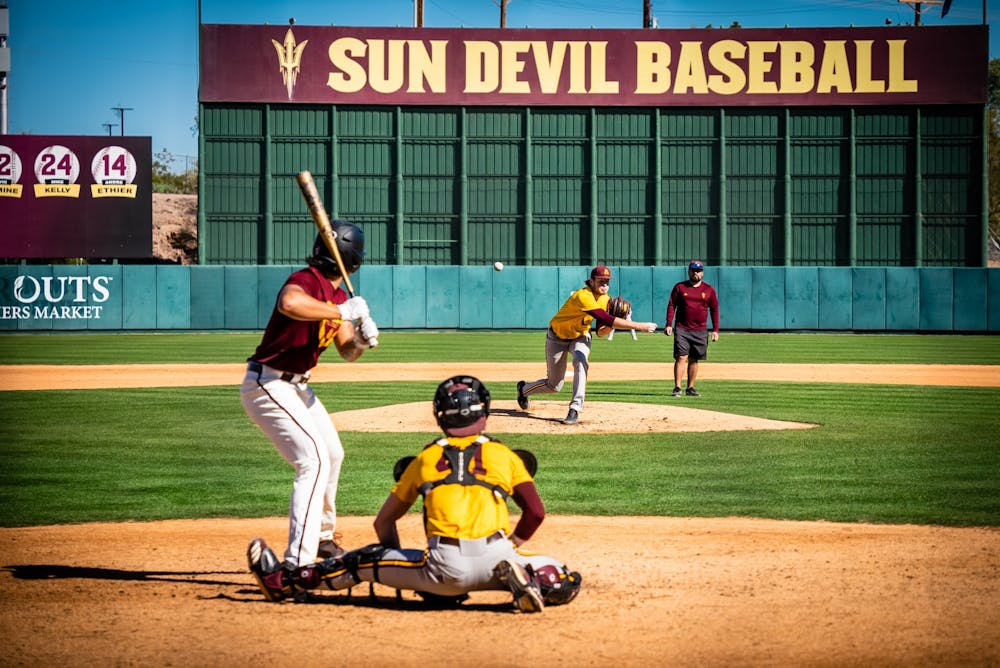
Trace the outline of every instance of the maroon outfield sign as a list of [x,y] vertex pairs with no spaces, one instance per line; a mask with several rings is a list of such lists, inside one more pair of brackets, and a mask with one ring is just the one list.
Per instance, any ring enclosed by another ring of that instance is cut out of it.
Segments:
[[0,257],[8,259],[59,258],[151,258],[152,252],[151,137],[14,135],[0,136]]
[[984,104],[986,97],[985,71],[988,54],[987,26],[670,30],[455,29],[236,25],[206,24],[201,27],[201,102],[246,102],[433,105],[730,106],[754,105],[795,106],[936,104]]

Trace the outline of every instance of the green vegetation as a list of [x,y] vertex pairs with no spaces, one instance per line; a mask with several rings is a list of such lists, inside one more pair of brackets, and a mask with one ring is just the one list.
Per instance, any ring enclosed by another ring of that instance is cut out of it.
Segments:
[[[811,430],[584,436],[499,435],[508,445],[534,450],[542,464],[537,480],[549,512],[606,515],[735,516],[843,521],[1000,526],[1000,411],[1000,388],[973,388],[777,383],[706,380],[698,408],[821,425]],[[0,526],[14,526],[104,520],[144,520],[185,517],[252,517],[282,515],[286,510],[292,471],[242,412],[236,386],[128,390],[0,392],[0,440],[4,474],[0,478]],[[892,350],[904,361],[998,362],[996,337],[729,335],[713,350],[713,361],[739,347],[753,361],[893,361]],[[92,361],[119,361],[124,351],[145,348],[147,362],[172,361],[184,350],[192,361],[241,361],[253,347],[259,335],[0,336],[0,358],[9,361],[16,348],[30,348],[32,361],[72,361],[83,348]],[[434,434],[351,433],[343,435],[347,452],[339,503],[343,514],[374,514],[390,487],[392,462],[421,448]],[[425,360],[478,359],[538,359],[539,334],[387,334],[378,361],[419,359],[418,349],[426,345]],[[316,390],[330,412],[430,399],[435,382],[317,384]],[[669,382],[592,382],[589,400],[672,404]],[[641,337],[638,345],[627,339],[595,350],[595,363],[620,355],[646,355],[643,342],[666,337]],[[495,399],[514,399],[513,383],[491,387]]]

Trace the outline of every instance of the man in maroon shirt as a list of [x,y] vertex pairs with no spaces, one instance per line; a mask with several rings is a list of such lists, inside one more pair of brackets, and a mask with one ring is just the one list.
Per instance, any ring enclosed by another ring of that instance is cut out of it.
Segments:
[[[708,340],[707,321],[710,313],[713,325],[711,336],[712,341],[718,341],[719,329],[719,306],[716,291],[712,286],[702,280],[704,269],[702,262],[696,260],[689,263],[688,280],[676,284],[672,289],[667,308],[665,332],[667,336],[674,335],[674,375],[675,385],[672,396],[681,397],[681,383],[686,371],[687,377],[686,396],[701,396],[695,387],[699,361],[706,358]],[[672,325],[676,313],[676,330]]]
[[[379,334],[363,297],[348,298],[341,286],[343,279],[337,264],[318,235],[307,268],[294,272],[281,288],[261,342],[249,359],[240,392],[244,410],[273,443],[277,451],[295,470],[289,513],[289,535],[283,565],[289,569],[314,563],[318,555],[325,558],[343,553],[335,539],[336,494],[344,452],[340,437],[325,408],[308,383],[310,370],[315,367],[322,352],[332,344],[345,361],[355,361]],[[358,270],[364,257],[364,236],[360,228],[345,220],[334,220],[333,225],[340,254],[348,274]]]

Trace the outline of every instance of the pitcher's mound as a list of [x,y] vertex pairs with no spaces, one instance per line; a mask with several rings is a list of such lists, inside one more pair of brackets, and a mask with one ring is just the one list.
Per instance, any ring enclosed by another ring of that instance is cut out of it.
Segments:
[[[750,430],[806,429],[818,426],[813,424],[772,420],[677,406],[608,402],[588,402],[577,425],[563,425],[561,421],[568,411],[568,402],[532,401],[530,412],[522,411],[514,401],[493,401],[486,431],[493,434],[510,433],[617,433],[696,432]],[[331,414],[339,431],[422,432],[439,432],[429,402],[424,401],[368,409],[345,411]]]

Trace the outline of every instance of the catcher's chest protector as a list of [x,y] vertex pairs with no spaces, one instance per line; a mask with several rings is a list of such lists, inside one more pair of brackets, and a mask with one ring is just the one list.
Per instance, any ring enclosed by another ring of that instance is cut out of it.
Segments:
[[444,479],[432,482],[428,481],[422,484],[419,489],[421,495],[425,497],[432,490],[441,485],[448,484],[477,485],[489,489],[497,496],[506,501],[509,497],[508,493],[500,487],[477,478],[468,472],[468,462],[476,458],[482,445],[492,439],[484,435],[480,435],[471,445],[463,449],[453,446],[444,437],[434,442],[443,448],[443,455],[449,464],[450,472]]

